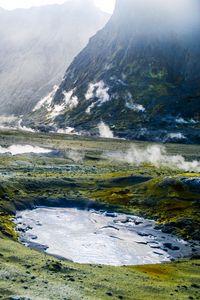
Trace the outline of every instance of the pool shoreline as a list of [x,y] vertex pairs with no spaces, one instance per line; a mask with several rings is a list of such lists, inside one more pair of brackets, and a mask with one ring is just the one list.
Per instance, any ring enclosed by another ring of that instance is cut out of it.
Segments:
[[[59,208],[39,207],[35,209],[17,212],[15,221],[16,225],[16,229],[20,236],[20,241],[31,248],[44,252],[57,258],[78,263],[110,265],[117,266],[132,265],[151,264],[167,262],[182,258],[187,258],[192,256],[194,247],[199,253],[200,249],[198,243],[194,245],[195,242],[184,241],[172,235],[163,233],[161,230],[156,230],[154,221],[144,219],[133,215],[101,210],[73,208]],[[63,222],[67,222],[66,215],[71,223],[65,225],[68,227],[63,227]],[[59,245],[60,240],[65,238],[66,240]],[[105,250],[105,258],[100,254]],[[52,236],[48,235],[50,230]],[[71,236],[65,232],[70,232]],[[79,250],[76,249],[78,244]]]

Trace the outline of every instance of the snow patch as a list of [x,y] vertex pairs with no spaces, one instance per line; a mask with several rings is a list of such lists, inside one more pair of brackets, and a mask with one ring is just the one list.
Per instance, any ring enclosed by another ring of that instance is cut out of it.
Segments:
[[143,105],[138,104],[134,103],[130,103],[126,102],[126,104],[125,104],[127,108],[132,110],[136,112],[145,112],[145,109]]
[[42,107],[47,106],[45,107],[50,108],[50,106],[55,95],[59,87],[56,84],[53,88],[53,90],[46,96],[39,101],[36,105],[33,110],[33,112],[40,110]]
[[9,153],[14,156],[15,155],[22,154],[33,153],[38,154],[43,153],[43,154],[52,152],[52,150],[43,148],[37,146],[25,145],[12,145],[12,146],[5,148],[7,147],[1,147],[0,145],[0,154],[4,154]]
[[178,118],[174,121],[178,124],[197,124],[198,122],[193,119],[187,120],[183,119],[185,118],[179,117],[181,118]]
[[170,135],[169,133],[167,137],[171,139],[180,140],[186,139],[186,137],[181,133],[170,133]]
[[63,128],[58,129],[57,132],[57,133],[61,134],[72,135],[82,135],[80,133],[76,131],[74,127],[66,127],[65,129]]
[[49,115],[50,118],[54,118],[61,114],[65,108],[65,105],[63,104],[59,105],[54,105],[54,106],[51,110],[50,114]]
[[109,101],[110,99],[110,97],[108,93],[109,89],[110,88],[106,87],[103,81],[101,81],[95,85],[97,86],[96,93],[96,97],[100,100],[100,104],[102,104]]
[[68,127],[65,129],[59,129],[58,128],[57,133],[62,134],[72,134],[74,132],[74,128],[72,127]]
[[63,103],[54,105],[53,107],[50,107],[48,111],[50,112],[49,117],[50,118],[52,119],[60,115],[61,114],[63,114],[66,109],[71,110],[77,107],[77,106],[79,102],[77,97],[75,96],[73,96],[74,90],[72,90],[68,92],[63,92],[64,100],[63,98]]
[[85,95],[85,99],[88,100],[92,99],[93,98],[97,98],[98,100],[93,103],[86,109],[86,113],[91,113],[91,109],[95,107],[97,104],[97,106],[101,106],[102,105],[110,100],[110,96],[108,93],[109,89],[102,80],[94,84],[92,83],[89,84],[88,89]]
[[92,99],[94,96],[95,84],[90,83],[88,87],[87,93],[85,95],[85,99],[88,100]]
[[65,103],[67,107],[71,110],[77,107],[79,102],[78,99],[78,97],[77,96],[73,96],[74,90],[72,90],[68,92],[63,92],[64,98]]
[[96,103],[95,102],[93,103],[87,108],[85,112],[88,114],[91,114],[91,110],[94,108]]
[[125,105],[127,108],[136,112],[145,112],[145,109],[143,105],[135,103],[133,100],[132,96],[130,92],[128,92],[126,96],[126,101]]

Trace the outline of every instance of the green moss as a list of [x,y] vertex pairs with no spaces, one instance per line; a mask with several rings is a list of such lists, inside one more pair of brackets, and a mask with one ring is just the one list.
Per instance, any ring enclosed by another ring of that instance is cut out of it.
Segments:
[[17,238],[17,234],[16,233],[14,224],[12,220],[12,217],[8,215],[3,215],[1,212],[0,214],[0,232],[5,235],[12,238],[16,239]]
[[168,96],[169,94],[167,86],[163,84],[159,83],[158,84],[150,85],[149,88],[149,93],[152,94],[156,95],[157,97],[161,97]]
[[200,232],[200,195],[192,192],[179,180],[179,176],[167,178],[161,176],[143,183],[125,187],[109,187],[91,192],[89,196],[93,199],[114,205],[119,205],[121,209],[130,211],[147,217],[156,219],[156,221],[162,224],[172,226],[172,230],[182,237],[188,239],[198,238],[198,232]]

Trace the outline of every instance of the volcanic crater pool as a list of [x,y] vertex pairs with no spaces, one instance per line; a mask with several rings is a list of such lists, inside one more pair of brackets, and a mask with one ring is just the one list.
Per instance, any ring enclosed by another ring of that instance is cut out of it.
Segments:
[[151,264],[164,262],[192,255],[193,246],[189,243],[169,234],[164,233],[158,230],[154,229],[155,222],[134,216],[118,213],[111,213],[103,211],[88,210],[84,210],[73,208],[50,208],[42,207],[32,210],[26,210],[17,213],[16,220],[16,228],[20,235],[20,241],[27,246],[39,249],[55,256],[61,257],[79,263],[86,263],[118,266],[125,265]]

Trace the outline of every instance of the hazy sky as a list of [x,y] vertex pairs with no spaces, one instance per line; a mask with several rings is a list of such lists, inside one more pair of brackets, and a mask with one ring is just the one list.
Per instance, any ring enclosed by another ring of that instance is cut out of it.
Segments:
[[[6,9],[24,8],[27,8],[33,6],[38,6],[48,4],[58,3],[59,4],[66,2],[68,0],[0,0],[0,7],[2,7]],[[115,0],[94,0],[95,4],[103,10],[107,12],[112,13],[114,8]]]

